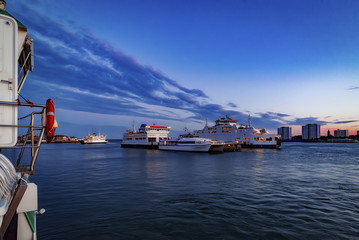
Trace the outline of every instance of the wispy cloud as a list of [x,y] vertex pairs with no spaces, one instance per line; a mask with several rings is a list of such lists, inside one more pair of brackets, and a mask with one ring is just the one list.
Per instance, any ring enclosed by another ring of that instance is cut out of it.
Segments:
[[359,86],[352,86],[347,89],[349,90],[358,90],[359,88]]

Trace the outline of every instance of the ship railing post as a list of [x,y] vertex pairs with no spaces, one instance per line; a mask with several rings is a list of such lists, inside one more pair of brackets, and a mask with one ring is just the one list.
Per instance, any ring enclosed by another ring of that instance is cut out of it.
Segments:
[[[31,116],[31,120],[30,124],[31,130],[31,146],[32,146],[36,145],[34,143],[35,141],[34,137],[35,139],[34,132],[34,127],[33,129],[34,123],[34,115],[32,112]],[[34,150],[32,147],[31,149],[31,159],[33,159],[34,154]]]

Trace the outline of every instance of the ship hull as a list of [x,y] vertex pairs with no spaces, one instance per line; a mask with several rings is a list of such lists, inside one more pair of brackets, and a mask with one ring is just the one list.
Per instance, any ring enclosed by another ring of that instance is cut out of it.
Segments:
[[176,145],[172,146],[160,145],[159,148],[159,150],[174,151],[179,151],[196,152],[208,152],[211,146],[212,145],[196,145],[192,146],[188,145],[184,146],[180,146]]
[[249,148],[264,149],[279,149],[280,147],[280,145],[270,144],[241,144],[241,147],[244,148]]
[[133,148],[148,149],[158,149],[158,145],[157,143],[155,144],[121,144],[121,147],[126,148]]

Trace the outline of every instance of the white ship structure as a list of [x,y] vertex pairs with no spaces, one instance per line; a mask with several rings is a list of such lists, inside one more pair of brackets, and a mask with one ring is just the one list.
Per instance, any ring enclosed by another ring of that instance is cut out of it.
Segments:
[[121,147],[143,148],[147,148],[158,149],[159,142],[168,139],[168,135],[170,131],[171,127],[167,126],[155,126],[157,125],[147,126],[146,124],[142,124],[138,130],[136,131],[127,130],[127,131],[123,136]]
[[215,125],[211,127],[207,125],[201,130],[197,130],[193,132],[193,134],[203,138],[208,138],[216,140],[223,141],[230,144],[234,143],[238,143],[244,148],[271,148],[276,149],[280,147],[281,143],[279,135],[274,134],[270,134],[264,129],[259,129],[252,127],[250,121],[250,116],[248,125],[238,125],[236,120],[231,119],[230,117],[226,116],[226,118],[221,118],[215,121]]
[[104,135],[93,133],[94,134],[90,134],[84,137],[83,141],[81,141],[81,143],[86,144],[105,144],[109,141],[106,140],[106,135]]
[[198,152],[223,152],[224,146],[226,145],[222,142],[216,141],[210,139],[204,138],[190,138],[186,138],[174,139],[162,141],[159,144],[159,150],[181,151]]

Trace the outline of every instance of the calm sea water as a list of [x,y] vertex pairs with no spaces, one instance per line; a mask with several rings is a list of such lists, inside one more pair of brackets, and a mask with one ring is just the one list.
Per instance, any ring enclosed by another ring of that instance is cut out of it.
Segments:
[[43,145],[36,166],[36,174],[30,179],[38,184],[39,192],[39,208],[46,208],[46,213],[37,217],[39,239],[208,239],[359,239],[359,144],[291,143],[284,143],[281,150],[244,150],[240,152],[217,154],[174,152],[164,152],[156,150],[132,149],[121,148],[119,142],[113,141],[106,145],[56,144]]

